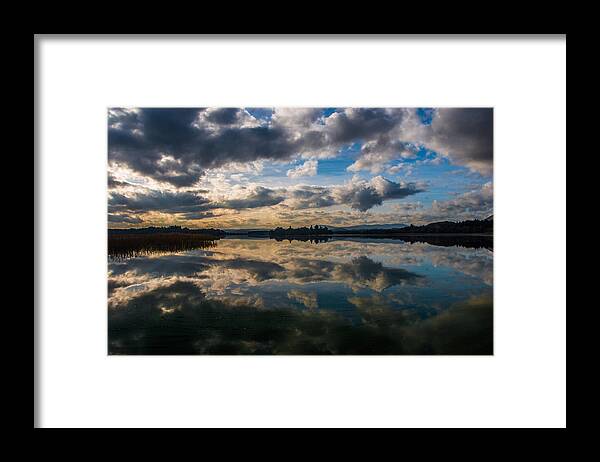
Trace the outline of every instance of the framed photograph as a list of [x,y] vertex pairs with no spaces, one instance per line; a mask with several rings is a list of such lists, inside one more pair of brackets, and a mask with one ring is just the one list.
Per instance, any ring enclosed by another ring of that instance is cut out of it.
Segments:
[[108,109],[108,354],[221,354],[330,355],[493,354],[493,108],[112,108]]
[[[411,427],[566,427],[566,36],[371,36],[39,36],[34,36],[36,288],[34,316],[34,427]],[[539,228],[551,221],[552,235]]]

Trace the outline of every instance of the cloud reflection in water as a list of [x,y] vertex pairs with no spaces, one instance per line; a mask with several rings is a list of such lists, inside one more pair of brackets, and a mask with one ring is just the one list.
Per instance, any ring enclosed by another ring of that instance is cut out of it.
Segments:
[[492,253],[485,249],[464,249],[457,247],[438,247],[423,243],[335,241],[314,245],[304,242],[278,242],[270,240],[220,240],[216,248],[109,262],[109,354],[492,354]]

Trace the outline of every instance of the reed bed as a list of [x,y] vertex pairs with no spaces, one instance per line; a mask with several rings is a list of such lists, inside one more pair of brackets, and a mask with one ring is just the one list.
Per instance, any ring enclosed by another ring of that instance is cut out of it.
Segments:
[[201,248],[210,248],[216,246],[216,240],[214,236],[196,234],[174,233],[156,233],[152,234],[109,234],[108,241],[108,255],[113,258],[130,258],[158,253],[176,252],[196,249]]

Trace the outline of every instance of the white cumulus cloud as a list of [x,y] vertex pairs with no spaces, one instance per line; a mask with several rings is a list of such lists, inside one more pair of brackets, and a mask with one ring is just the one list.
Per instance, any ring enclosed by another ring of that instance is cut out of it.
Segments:
[[287,176],[291,178],[303,177],[308,176],[314,176],[317,174],[318,160],[309,160],[300,165],[287,171]]

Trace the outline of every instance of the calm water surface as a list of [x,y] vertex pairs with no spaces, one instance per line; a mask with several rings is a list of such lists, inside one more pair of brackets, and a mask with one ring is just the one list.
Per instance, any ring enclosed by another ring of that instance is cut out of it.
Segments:
[[318,243],[261,239],[221,239],[214,248],[173,253],[160,253],[129,259],[110,259],[108,265],[108,354],[493,354],[493,306],[492,302],[493,254],[490,249],[434,245],[382,239],[336,239]]

